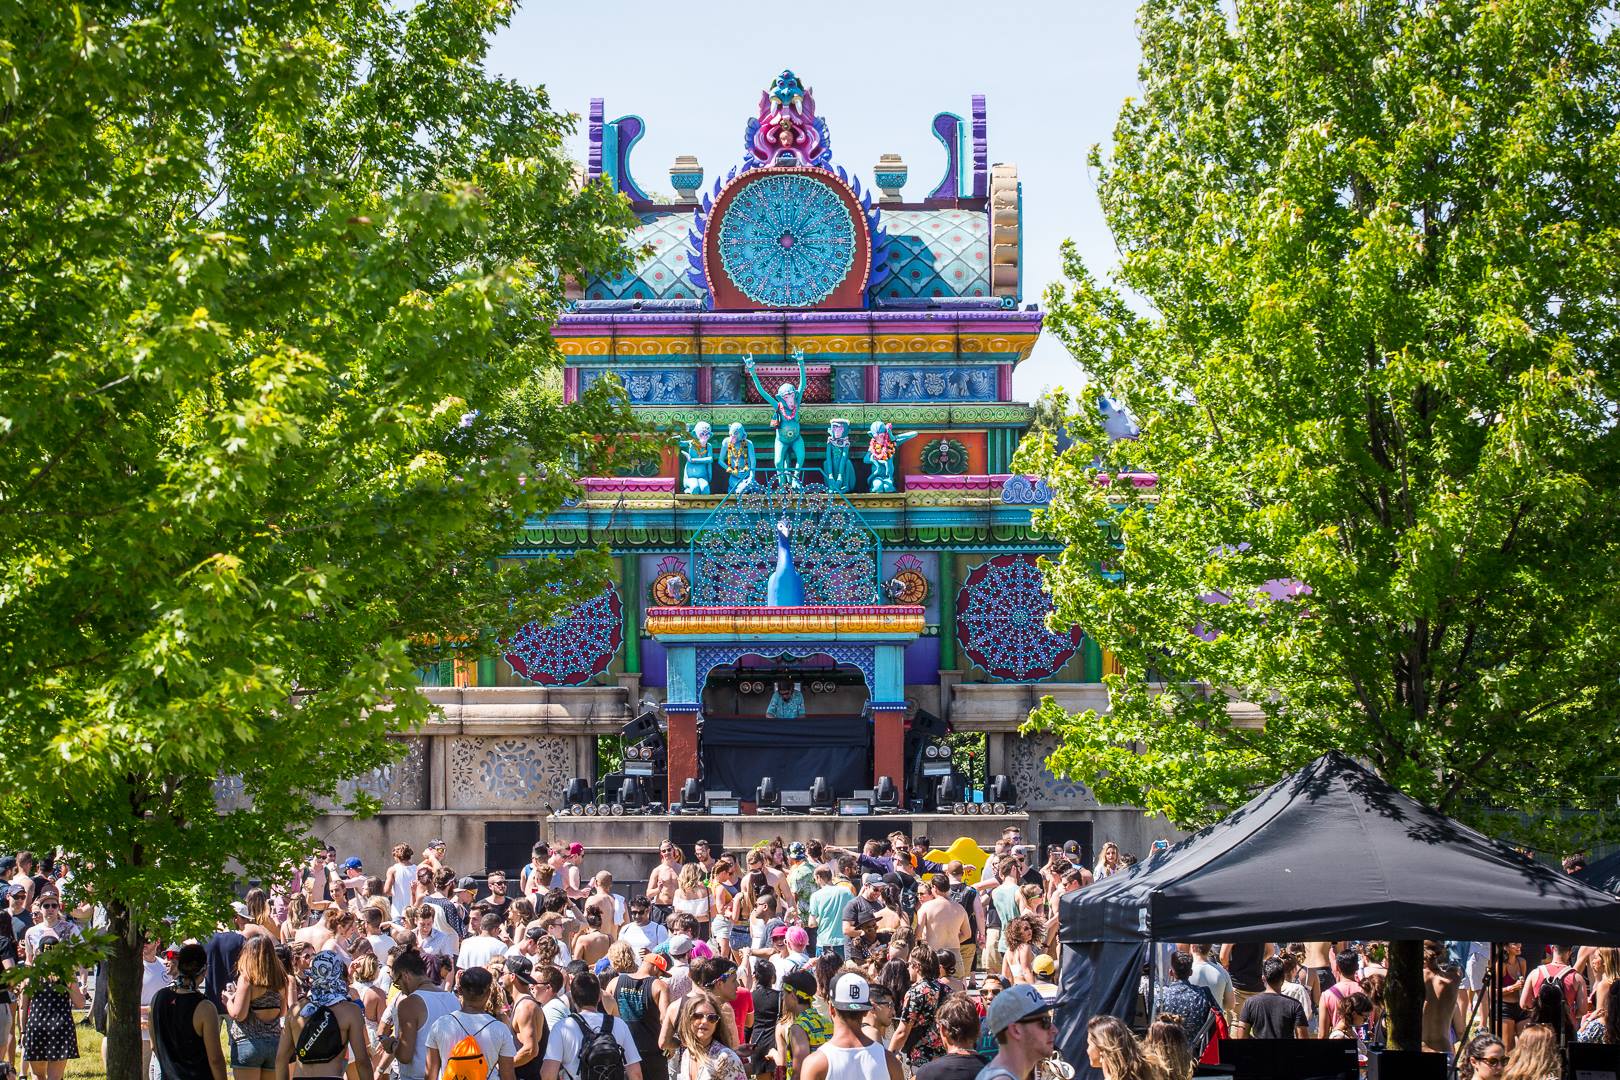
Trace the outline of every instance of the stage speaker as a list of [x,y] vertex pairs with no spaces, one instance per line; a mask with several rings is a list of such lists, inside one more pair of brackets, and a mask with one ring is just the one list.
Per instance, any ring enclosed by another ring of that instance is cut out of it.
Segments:
[[1367,1080],[1446,1080],[1449,1074],[1447,1068],[1446,1055],[1419,1051],[1374,1050],[1369,1050],[1366,1076]]
[[924,735],[932,738],[943,739],[949,732],[948,726],[945,720],[925,710],[918,709],[911,720],[910,731]]
[[1574,1042],[1568,1045],[1570,1073],[1574,1076],[1584,1078],[1590,1076],[1597,1080],[1620,1080],[1620,1044]]
[[724,827],[722,822],[707,817],[689,817],[673,820],[669,825],[669,839],[682,848],[688,859],[692,858],[695,845],[698,840],[707,840],[712,853],[718,857],[723,848]]
[[486,821],[484,829],[484,867],[486,871],[501,870],[514,880],[522,867],[530,861],[532,847],[540,838],[540,821]]
[[621,729],[621,737],[630,742],[638,741],[650,734],[656,734],[659,730],[659,722],[656,714],[650,711],[641,713]]
[[1064,845],[1071,840],[1080,846],[1080,863],[1089,868],[1093,865],[1096,854],[1093,845],[1093,823],[1088,821],[1070,820],[1043,820],[1037,824],[1038,859],[1032,860],[1038,863],[1044,863],[1046,850],[1051,844]]

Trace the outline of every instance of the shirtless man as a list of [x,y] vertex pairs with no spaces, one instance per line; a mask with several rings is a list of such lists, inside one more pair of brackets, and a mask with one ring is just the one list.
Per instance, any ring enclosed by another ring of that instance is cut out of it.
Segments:
[[1344,947],[1340,942],[1313,941],[1305,943],[1305,966],[1311,977],[1307,983],[1314,1006],[1319,1000],[1320,995],[1336,982],[1334,958]]
[[581,865],[583,861],[584,849],[582,843],[574,842],[568,846],[564,856],[562,887],[569,899],[582,900],[589,894],[589,890],[584,887],[581,880]]
[[667,840],[660,845],[660,861],[650,874],[647,886],[647,894],[652,905],[652,918],[654,922],[663,923],[672,909],[678,886],[679,873],[683,863],[683,854],[678,846]]
[[592,879],[595,890],[584,905],[586,911],[599,911],[601,928],[609,943],[617,940],[618,934],[617,908],[612,891],[613,878],[609,871],[601,871]]
[[716,860],[711,851],[709,843],[706,839],[699,839],[695,842],[693,860],[701,866],[706,878],[712,875]]
[[964,906],[949,898],[949,882],[943,874],[937,874],[923,879],[919,887],[919,904],[915,916],[915,923],[918,939],[935,951],[946,950],[955,955],[957,972],[965,971],[962,954],[962,945],[971,937],[970,923]]
[[1422,1023],[1422,1042],[1425,1050],[1448,1054],[1453,1048],[1451,1030],[1461,983],[1461,971],[1451,964],[1443,943],[1426,940],[1423,954],[1424,976],[1424,1003]]

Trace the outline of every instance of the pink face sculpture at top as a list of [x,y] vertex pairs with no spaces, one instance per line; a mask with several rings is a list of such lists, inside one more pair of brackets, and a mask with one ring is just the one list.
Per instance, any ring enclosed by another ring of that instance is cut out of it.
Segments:
[[786,163],[809,166],[824,154],[823,137],[816,117],[813,92],[804,86],[793,72],[784,70],[762,94],[759,105],[757,122],[751,123],[750,153],[758,164],[775,164],[784,158],[791,159]]

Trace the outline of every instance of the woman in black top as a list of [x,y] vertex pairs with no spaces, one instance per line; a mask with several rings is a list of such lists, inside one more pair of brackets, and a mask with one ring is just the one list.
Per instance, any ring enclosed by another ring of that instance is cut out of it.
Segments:
[[753,1021],[742,1056],[750,1076],[774,1076],[775,1063],[767,1056],[775,1045],[775,1029],[780,1016],[780,992],[775,988],[776,971],[768,958],[756,962],[753,969],[754,979],[753,994]]
[[175,982],[156,991],[150,1006],[150,1022],[154,1057],[159,1065],[163,1080],[224,1080],[226,1073],[225,1059],[219,1036],[220,1020],[217,1008],[202,994],[201,981],[207,966],[207,953],[202,945],[191,943],[181,947],[177,956]]

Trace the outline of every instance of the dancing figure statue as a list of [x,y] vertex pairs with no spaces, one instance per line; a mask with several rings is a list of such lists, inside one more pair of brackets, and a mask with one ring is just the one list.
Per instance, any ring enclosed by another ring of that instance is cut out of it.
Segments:
[[855,484],[855,476],[850,455],[850,438],[848,432],[848,420],[840,418],[830,420],[827,435],[823,472],[826,485],[830,491],[842,494],[852,491]]
[[779,518],[776,526],[777,542],[777,564],[768,581],[767,607],[799,607],[805,604],[805,595],[803,578],[794,566],[790,542],[791,530],[787,517]]
[[881,421],[871,423],[869,444],[864,456],[865,461],[870,464],[869,489],[872,493],[892,493],[896,491],[895,482],[896,455],[899,445],[915,437],[917,432],[906,432],[896,435],[893,431],[892,425]]
[[775,466],[780,483],[798,486],[805,463],[805,447],[798,413],[806,383],[805,358],[802,349],[794,352],[799,371],[799,381],[796,389],[791,383],[783,383],[774,395],[760,382],[755,370],[755,363],[752,354],[744,355],[744,366],[762,399],[773,406],[772,426],[775,430]]
[[754,445],[747,435],[743,424],[734,422],[729,427],[728,437],[721,443],[721,462],[730,477],[729,490],[735,492],[744,492],[755,485],[756,453]]
[[706,421],[699,421],[691,428],[693,440],[680,442],[681,455],[685,463],[683,470],[683,492],[690,495],[707,495],[711,493],[711,471],[714,460],[714,455],[710,442],[712,431],[711,425]]

